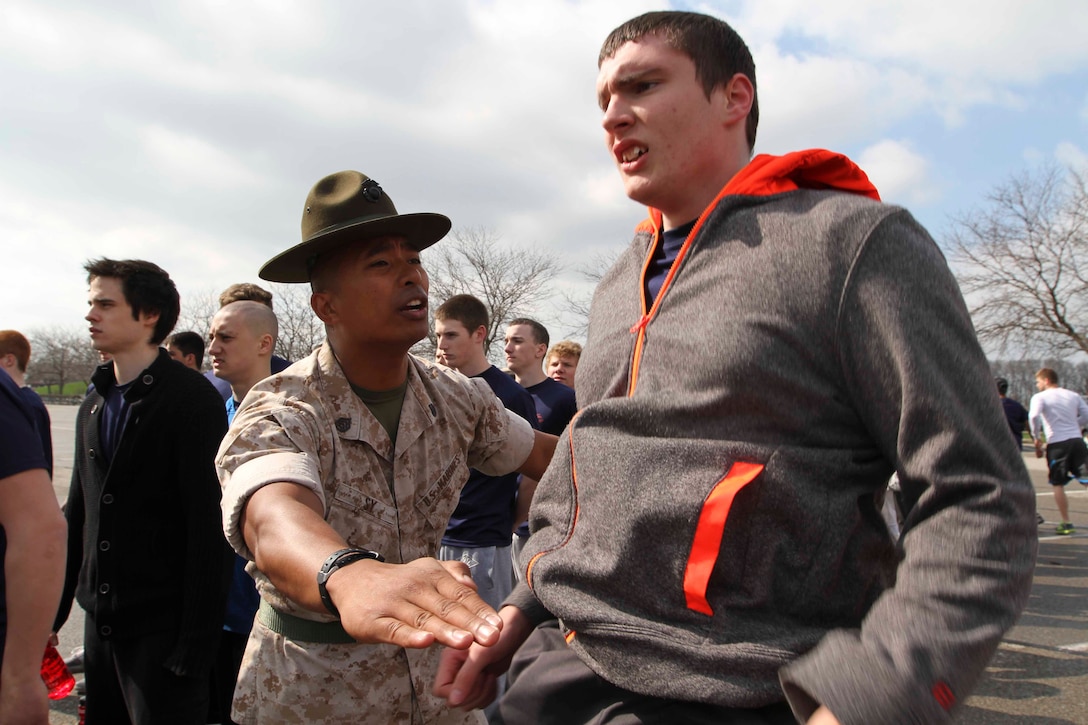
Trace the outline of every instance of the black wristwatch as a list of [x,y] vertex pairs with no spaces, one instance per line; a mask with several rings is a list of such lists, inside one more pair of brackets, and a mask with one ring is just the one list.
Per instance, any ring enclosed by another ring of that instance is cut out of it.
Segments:
[[326,584],[330,576],[339,569],[352,563],[365,559],[373,559],[384,563],[384,557],[377,552],[360,548],[346,548],[337,551],[330,555],[325,561],[317,574],[317,583],[321,600],[325,607],[334,615],[339,617],[340,615],[327,590]]

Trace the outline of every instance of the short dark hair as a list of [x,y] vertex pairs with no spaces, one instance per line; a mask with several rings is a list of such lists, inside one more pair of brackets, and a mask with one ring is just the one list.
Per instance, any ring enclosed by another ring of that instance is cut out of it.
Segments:
[[1044,379],[1052,385],[1058,385],[1059,383],[1058,375],[1055,370],[1048,368],[1041,368],[1036,372],[1035,377]]
[[149,343],[159,345],[172,330],[177,321],[180,309],[180,299],[175,285],[167,272],[153,263],[143,260],[116,260],[102,258],[86,261],[84,268],[88,275],[88,283],[99,277],[119,279],[126,303],[131,307],[133,318],[138,320],[141,313],[159,315]]
[[714,17],[698,13],[679,11],[656,11],[643,14],[624,23],[611,32],[602,46],[598,61],[598,67],[607,59],[612,57],[626,42],[636,42],[648,35],[657,35],[670,47],[689,56],[695,65],[696,76],[701,82],[708,98],[716,87],[726,84],[737,72],[747,76],[753,87],[752,105],[746,123],[746,137],[750,153],[754,148],[759,117],[754,60],[748,47],[738,33],[726,22]]
[[525,325],[531,328],[533,332],[534,343],[539,344],[543,344],[547,347],[550,343],[550,337],[546,328],[540,323],[533,319],[525,317],[520,317],[512,320],[508,323],[508,326],[521,325]]
[[488,330],[489,318],[486,306],[476,297],[466,294],[460,294],[449,298],[437,308],[434,314],[435,320],[455,320],[461,322],[470,334],[474,333],[481,326]]
[[205,345],[203,336],[193,331],[182,331],[171,335],[166,339],[166,344],[176,348],[181,352],[183,356],[192,354],[199,368],[202,363],[205,350]]
[[0,333],[0,357],[12,354],[15,356],[17,366],[20,372],[25,373],[28,365],[31,353],[31,347],[29,342],[23,334],[15,330],[2,330]]
[[273,310],[273,294],[258,285],[251,283],[236,283],[225,289],[219,296],[218,300],[220,308],[237,301],[252,301],[261,303]]

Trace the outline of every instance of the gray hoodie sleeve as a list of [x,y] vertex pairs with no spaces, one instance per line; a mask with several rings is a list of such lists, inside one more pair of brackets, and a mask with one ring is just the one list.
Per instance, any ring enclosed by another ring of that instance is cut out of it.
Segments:
[[952,712],[970,692],[1004,634],[1018,617],[1029,595],[1037,542],[1034,518],[1035,496],[1019,453],[1012,446],[988,368],[957,285],[936,245],[906,211],[883,218],[860,249],[842,294],[837,332],[841,365],[859,415],[884,454],[895,463],[902,486],[921,495],[905,523],[896,586],[882,594],[858,630],[832,631],[809,653],[781,671],[781,682],[795,714],[803,721],[822,703],[844,724],[948,723]]

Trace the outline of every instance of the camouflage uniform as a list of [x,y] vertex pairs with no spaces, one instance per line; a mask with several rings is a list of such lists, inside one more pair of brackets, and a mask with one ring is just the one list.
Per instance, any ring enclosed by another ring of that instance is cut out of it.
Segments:
[[[239,527],[241,512],[249,496],[264,484],[289,481],[307,487],[321,499],[326,521],[351,545],[380,551],[391,564],[434,555],[471,466],[495,475],[511,471],[526,459],[533,445],[533,432],[525,421],[508,413],[483,381],[467,378],[411,356],[395,452],[388,434],[351,389],[327,342],[308,358],[255,386],[246,398],[221,447],[217,461],[222,484],[224,528],[232,547],[247,560],[262,598],[278,611],[314,621],[334,621],[333,616],[305,609],[282,594],[254,564]],[[478,714],[452,710],[430,693],[441,648],[406,649],[390,645],[324,644],[291,641],[267,628],[258,617],[249,640],[239,676],[232,716],[239,723],[352,722],[457,723],[478,722]]]

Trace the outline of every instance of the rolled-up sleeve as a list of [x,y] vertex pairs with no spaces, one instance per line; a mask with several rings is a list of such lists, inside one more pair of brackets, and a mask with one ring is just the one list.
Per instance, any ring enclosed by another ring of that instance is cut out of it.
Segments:
[[301,412],[285,406],[270,407],[258,401],[239,412],[221,446],[216,459],[216,466],[222,488],[222,518],[224,533],[232,548],[242,557],[252,560],[253,555],[246,545],[241,528],[241,517],[249,498],[264,485],[285,482],[303,486],[318,496],[324,509],[326,504],[316,446],[307,431],[308,427],[300,420]]
[[516,471],[529,457],[535,441],[535,433],[529,423],[515,413],[506,409],[482,379],[471,379],[472,384],[477,385],[477,393],[483,397],[482,408],[476,422],[475,435],[469,450],[468,461],[470,466],[487,475],[498,476]]

